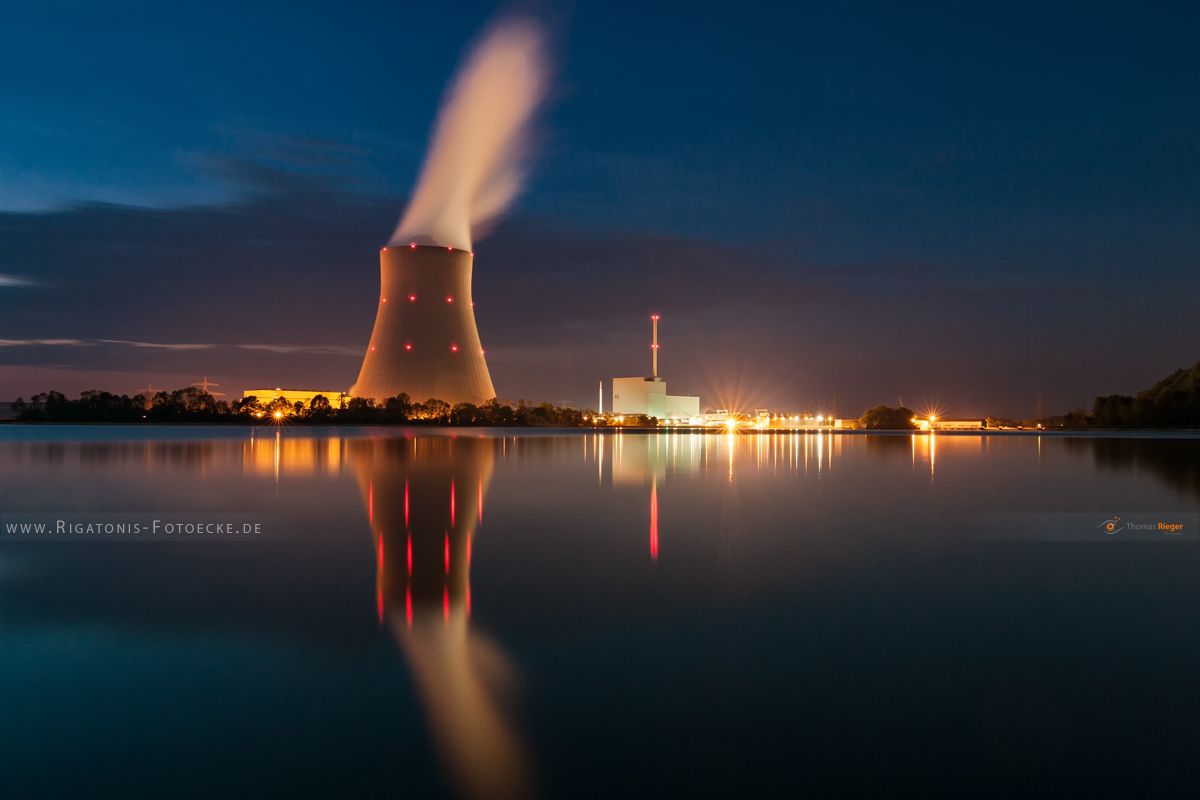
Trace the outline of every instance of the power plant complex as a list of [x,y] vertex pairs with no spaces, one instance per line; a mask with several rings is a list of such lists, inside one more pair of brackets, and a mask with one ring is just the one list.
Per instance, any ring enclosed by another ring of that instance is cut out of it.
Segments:
[[[653,417],[662,420],[691,420],[699,417],[700,407],[698,396],[668,394],[666,381],[658,375],[658,332],[659,314],[651,315],[652,331],[651,355],[652,365],[651,376],[617,377],[612,378],[612,401],[611,410],[614,415],[631,415]],[[603,387],[601,386],[599,411],[603,411]]]

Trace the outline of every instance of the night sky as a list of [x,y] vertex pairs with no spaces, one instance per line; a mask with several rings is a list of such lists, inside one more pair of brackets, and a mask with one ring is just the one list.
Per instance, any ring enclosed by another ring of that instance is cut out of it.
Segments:
[[[555,70],[550,98],[536,125],[536,155],[524,194],[493,233],[475,242],[475,309],[498,395],[594,406],[598,379],[648,371],[649,313],[662,313],[660,369],[673,393],[699,393],[705,407],[835,410],[849,417],[876,403],[937,404],[947,415],[1034,415],[1039,394],[1051,414],[1090,405],[1093,395],[1135,391],[1200,357],[1200,59],[1198,6],[892,3],[751,4],[584,2],[530,7],[550,29]],[[471,43],[504,6],[466,3],[107,4],[43,2],[7,7],[0,45],[0,400],[45,390],[174,388],[207,376],[232,394],[249,387],[346,388],[353,382],[373,322],[378,292],[378,256],[412,190],[443,92]]]

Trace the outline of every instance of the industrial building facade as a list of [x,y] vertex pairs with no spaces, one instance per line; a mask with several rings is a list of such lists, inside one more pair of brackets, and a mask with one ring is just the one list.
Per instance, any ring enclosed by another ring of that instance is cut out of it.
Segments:
[[652,326],[652,372],[651,376],[619,377],[612,379],[612,413],[616,415],[637,415],[651,417],[661,420],[688,420],[700,417],[699,396],[675,395],[668,394],[666,381],[658,375],[658,323],[660,318],[657,314],[651,316]]

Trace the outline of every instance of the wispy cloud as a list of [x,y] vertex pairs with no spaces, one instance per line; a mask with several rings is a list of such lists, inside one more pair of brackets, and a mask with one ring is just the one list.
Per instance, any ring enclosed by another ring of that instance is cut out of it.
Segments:
[[361,357],[364,349],[360,346],[321,344],[310,345],[253,343],[237,344],[150,342],[146,341],[109,339],[34,338],[24,339],[6,338],[0,340],[0,347],[93,347],[103,345],[112,345],[129,348],[189,352],[222,349],[235,349],[283,354],[301,354]]
[[0,347],[46,346],[89,346],[93,343],[87,341],[76,339],[0,339]]
[[28,287],[36,284],[32,281],[18,276],[2,273],[0,273],[0,287]]
[[202,343],[165,343],[138,341],[107,339],[96,340],[101,343],[122,345],[139,348],[157,349],[179,351],[191,351],[211,349],[217,345]]
[[285,354],[298,353],[303,353],[319,355],[334,355],[357,356],[363,355],[363,346],[325,345],[284,345],[262,344],[239,344],[235,347],[243,350],[262,351]]

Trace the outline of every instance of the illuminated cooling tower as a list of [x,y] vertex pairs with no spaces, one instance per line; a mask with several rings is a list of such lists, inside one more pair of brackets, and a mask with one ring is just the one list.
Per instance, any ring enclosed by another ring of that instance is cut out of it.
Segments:
[[405,392],[416,403],[435,397],[452,404],[463,402],[481,404],[495,396],[476,325],[471,294],[473,253],[461,249],[416,244],[384,248],[380,254],[381,292],[373,332],[352,395],[382,400]]

